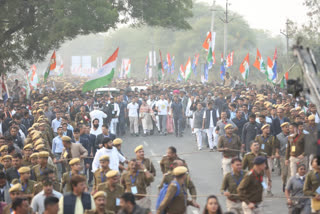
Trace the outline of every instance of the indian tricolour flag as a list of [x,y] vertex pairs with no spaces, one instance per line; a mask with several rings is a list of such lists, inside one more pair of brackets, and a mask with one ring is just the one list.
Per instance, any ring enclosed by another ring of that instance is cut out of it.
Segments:
[[274,72],[273,71],[273,62],[268,56],[267,61],[267,73],[266,71],[267,80],[271,82],[273,81]]
[[209,45],[207,59],[208,63],[213,62],[214,60],[213,51],[214,53],[215,43],[215,34],[216,36],[215,32],[209,32]]
[[187,64],[185,66],[185,81],[186,81],[190,78],[192,71],[192,69],[190,57],[189,58]]
[[44,82],[46,83],[51,71],[55,70],[56,66],[56,56],[55,51],[54,51],[50,59],[50,62],[44,74]]
[[117,58],[118,56],[118,52],[119,48],[117,48],[117,49],[112,55],[103,65],[98,71],[98,72],[92,75],[91,79],[86,82],[83,86],[82,91],[84,92],[96,89],[97,88],[108,85],[112,82],[114,76]]
[[249,72],[249,53],[248,53],[241,64],[240,65],[240,69],[239,69],[242,76],[246,83],[248,78]]
[[265,74],[267,74],[267,69],[262,57],[258,49],[257,50],[257,54],[256,59],[253,65],[255,67],[260,71]]

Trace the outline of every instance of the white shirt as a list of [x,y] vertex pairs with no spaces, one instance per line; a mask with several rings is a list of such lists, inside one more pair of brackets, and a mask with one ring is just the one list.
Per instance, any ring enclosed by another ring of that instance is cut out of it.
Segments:
[[[212,115],[211,111],[212,113],[213,110],[214,109],[210,110],[210,122],[209,126],[210,128],[214,128],[214,124]],[[206,117],[206,111],[204,111],[203,118],[204,120]]]
[[24,133],[21,129],[19,129],[19,133],[22,140],[24,143],[24,141],[26,137]]
[[129,103],[127,107],[128,111],[128,116],[131,117],[138,117],[138,111],[139,107],[138,103],[134,103],[134,105],[131,101],[131,103]]
[[271,118],[266,116],[266,122],[270,124],[272,124],[272,119]]
[[94,136],[97,136],[102,133],[102,129],[100,128],[101,129],[98,128],[95,130],[92,128],[91,127],[90,134],[96,135]]
[[52,126],[51,126],[54,132],[57,132],[57,128],[61,125],[61,117],[60,120],[56,120],[58,119],[56,117],[52,122]]
[[92,167],[92,172],[95,172],[100,166],[99,158],[104,155],[108,155],[109,157],[110,162],[109,164],[109,168],[113,170],[119,171],[119,162],[123,162],[126,160],[125,157],[122,156],[114,146],[112,149],[108,149],[104,147],[102,147],[102,148],[98,150],[93,160]]
[[190,108],[192,104],[192,102],[190,98],[189,97],[186,109],[186,114],[185,112],[186,116],[187,117],[191,117],[193,115],[193,111],[191,110],[190,109]]
[[114,111],[118,112],[116,114],[117,117],[119,117],[120,111],[119,105],[117,103],[113,103],[114,107],[114,109],[112,113],[114,113]]
[[315,115],[315,123],[318,123],[316,124],[320,123],[320,121],[319,114],[317,112]]
[[168,111],[168,101],[166,100],[160,100],[162,99],[158,100],[156,106],[158,109],[158,114],[161,115],[167,115]]
[[94,119],[98,119],[99,121],[99,126],[95,132],[93,129],[92,127],[91,130],[90,132],[91,134],[94,134],[92,133],[91,132],[98,133],[99,134],[95,134],[97,135],[102,133],[102,129],[103,121],[104,118],[107,118],[107,114],[106,114],[102,111],[98,110],[94,110],[90,112],[91,124],[91,128],[92,126],[93,128],[93,121]]
[[[41,214],[45,211],[44,202],[44,201],[46,197],[43,190],[42,191],[38,193],[38,194],[34,196],[31,202],[31,205],[30,205],[33,211],[33,212]],[[53,196],[58,198],[59,200],[62,196],[62,194],[54,190],[53,189],[52,196]]]

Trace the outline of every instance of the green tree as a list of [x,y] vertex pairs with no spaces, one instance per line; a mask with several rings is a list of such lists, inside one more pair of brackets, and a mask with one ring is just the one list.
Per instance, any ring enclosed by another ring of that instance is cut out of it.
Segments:
[[307,13],[308,19],[306,23],[305,22],[302,26],[298,26],[295,22],[290,21],[289,30],[291,31],[292,35],[291,39],[294,40],[291,42],[296,43],[297,38],[302,38],[302,45],[309,47],[311,47],[315,56],[317,62],[320,62],[320,45],[319,47],[320,39],[320,1],[318,0],[304,0],[304,4],[307,8]]
[[1,0],[0,5],[0,73],[5,72],[11,72],[19,68],[25,68],[29,63],[33,63],[41,61],[47,56],[48,52],[59,48],[65,41],[70,40],[79,35],[87,35],[93,33],[106,32],[111,29],[115,29],[121,24],[129,23],[133,25],[137,25],[144,24],[152,26],[159,26],[171,28],[186,29],[191,29],[185,18],[191,17],[192,0],[119,0],[31,0]]

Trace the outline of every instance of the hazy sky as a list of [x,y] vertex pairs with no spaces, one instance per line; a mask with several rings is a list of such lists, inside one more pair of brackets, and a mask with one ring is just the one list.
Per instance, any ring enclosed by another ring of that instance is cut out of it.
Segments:
[[[299,24],[303,23],[307,20],[306,15],[306,9],[303,5],[303,0],[228,0],[232,4],[229,6],[230,10],[234,11],[244,16],[244,17],[248,22],[251,27],[256,28],[268,30],[274,35],[280,33],[280,29],[284,29],[285,23],[287,18],[288,18],[299,23]],[[225,7],[226,0],[216,0],[216,4]],[[196,0],[199,2],[206,2],[212,5],[213,0]]]

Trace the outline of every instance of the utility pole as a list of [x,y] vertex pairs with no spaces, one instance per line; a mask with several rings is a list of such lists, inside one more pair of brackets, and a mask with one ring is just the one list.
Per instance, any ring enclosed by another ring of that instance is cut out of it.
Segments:
[[211,33],[213,33],[214,23],[214,18],[215,8],[215,4],[216,0],[213,0],[213,3],[211,9],[212,14],[211,25]]
[[228,27],[228,23],[229,23],[234,19],[229,19],[229,16],[228,7],[230,4],[229,5],[228,0],[226,0],[226,5],[225,18],[220,18],[221,20],[224,24],[224,53],[222,53],[226,56],[227,56],[227,52],[228,48],[227,49],[228,41],[227,43]]
[[288,30],[290,22],[289,23],[289,19],[288,18],[286,22],[285,25],[286,23],[286,27],[285,31],[281,30],[280,31],[281,35],[282,34],[286,37],[286,41],[287,55],[287,60],[289,56],[289,37],[293,34],[289,34]]

